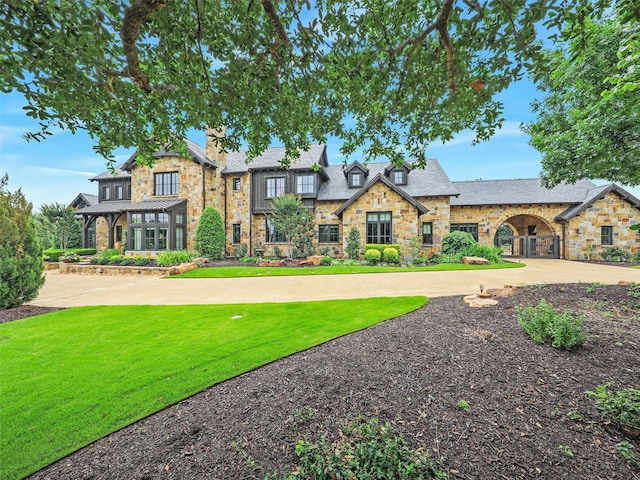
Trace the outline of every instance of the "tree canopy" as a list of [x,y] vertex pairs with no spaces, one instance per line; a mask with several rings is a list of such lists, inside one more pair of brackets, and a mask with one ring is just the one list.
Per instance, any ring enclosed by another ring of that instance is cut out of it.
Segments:
[[329,134],[343,139],[343,154],[364,147],[365,160],[383,155],[400,165],[406,157],[424,162],[428,143],[447,140],[464,128],[474,131],[479,141],[488,138],[502,122],[500,103],[494,100],[495,95],[524,74],[528,67],[540,60],[539,29],[548,32],[572,24],[574,36],[587,15],[600,15],[614,0],[511,0],[507,2],[481,2],[477,0],[319,0],[302,2],[263,0],[118,0],[6,0],[0,3],[0,37],[5,48],[0,51],[0,91],[24,93],[27,114],[39,120],[42,130],[27,133],[27,138],[44,139],[52,127],[86,130],[95,140],[95,150],[108,158],[116,147],[137,147],[140,160],[152,163],[152,153],[172,139],[178,149],[188,129],[226,126],[223,148],[235,150],[247,143],[249,157],[258,155],[274,142],[287,146],[285,165],[312,142],[324,142]]
[[633,49],[637,47],[640,36],[640,24],[636,22],[622,23],[618,17],[598,22],[589,20],[585,24],[586,37],[573,39],[566,48],[546,52],[551,71],[539,77],[539,88],[546,96],[531,105],[538,118],[524,127],[531,136],[531,144],[542,153],[543,180],[550,186],[565,181],[574,182],[581,179],[599,178],[634,185],[640,184],[640,97],[636,90],[640,85],[640,61]]

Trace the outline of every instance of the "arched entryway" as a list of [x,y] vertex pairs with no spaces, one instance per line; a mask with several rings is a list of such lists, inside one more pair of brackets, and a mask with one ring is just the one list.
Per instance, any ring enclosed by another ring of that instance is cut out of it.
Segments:
[[553,226],[547,222],[544,218],[538,216],[527,214],[518,214],[505,219],[496,232],[494,239],[495,245],[502,247],[505,252],[505,256],[522,257],[530,258],[535,257],[560,258],[560,237],[556,235]]

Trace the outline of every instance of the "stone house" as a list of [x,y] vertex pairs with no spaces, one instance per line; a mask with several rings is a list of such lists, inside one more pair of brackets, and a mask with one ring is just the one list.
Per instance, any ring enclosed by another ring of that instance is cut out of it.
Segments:
[[598,186],[589,181],[547,189],[536,179],[451,182],[436,159],[429,160],[425,169],[413,169],[410,161],[398,169],[387,163],[374,162],[367,165],[355,161],[346,166],[328,164],[325,145],[313,145],[286,171],[279,164],[284,155],[284,148],[275,146],[247,164],[244,152],[219,152],[209,130],[205,149],[187,139],[187,156],[168,150],[157,152],[154,168],[136,164],[135,154],[113,172],[107,171],[91,179],[98,183],[98,201],[77,210],[82,219],[85,245],[94,245],[98,248],[111,248],[126,239],[128,254],[152,255],[166,249],[194,249],[195,234],[201,212],[210,205],[221,213],[226,229],[226,254],[230,256],[244,244],[250,253],[259,248],[270,254],[284,246],[269,218],[272,198],[288,193],[299,194],[304,205],[314,212],[316,234],[313,246],[329,250],[333,256],[344,256],[349,230],[354,226],[360,231],[362,243],[399,243],[406,255],[409,241],[417,236],[426,255],[439,251],[443,237],[452,230],[468,231],[482,244],[501,244],[513,256],[548,256],[556,258],[581,259],[610,246],[618,246],[633,252],[639,248],[640,234],[628,227],[640,222],[640,201],[616,184]]

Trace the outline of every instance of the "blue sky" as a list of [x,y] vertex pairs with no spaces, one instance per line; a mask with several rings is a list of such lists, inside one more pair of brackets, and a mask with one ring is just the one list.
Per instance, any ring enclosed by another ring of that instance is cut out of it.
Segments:
[[[22,136],[26,131],[36,129],[37,123],[25,114],[22,108],[25,103],[22,96],[15,94],[0,94],[0,175],[9,174],[9,190],[20,188],[36,210],[44,203],[58,202],[68,204],[79,192],[97,194],[97,185],[87,179],[106,170],[106,161],[92,150],[93,142],[85,132],[79,132],[74,135],[67,131],[59,131],[43,142],[27,142]],[[538,177],[540,170],[541,154],[528,145],[528,136],[519,130],[519,125],[532,119],[530,103],[536,95],[535,87],[529,81],[523,80],[514,84],[499,97],[505,104],[505,123],[491,140],[472,146],[473,135],[463,132],[446,144],[433,144],[428,151],[428,156],[439,160],[445,171],[453,181],[484,179],[525,178]],[[340,139],[332,139],[327,143],[329,162],[339,164],[343,161],[340,151]],[[131,155],[131,150],[119,150],[116,156],[117,163],[124,161]],[[195,132],[191,139],[204,146],[205,137],[204,132]],[[640,197],[640,187],[626,188],[636,197]],[[603,181],[593,180],[597,183],[609,183]],[[359,159],[354,155],[348,160]]]

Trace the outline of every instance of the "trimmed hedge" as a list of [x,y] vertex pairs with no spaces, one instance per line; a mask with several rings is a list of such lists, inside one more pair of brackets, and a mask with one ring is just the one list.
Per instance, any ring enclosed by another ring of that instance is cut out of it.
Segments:
[[388,263],[399,263],[399,255],[398,251],[394,248],[385,248],[383,252],[383,260]]
[[96,254],[96,248],[81,248],[79,249],[51,249],[43,251],[43,256],[48,257],[48,261],[57,262],[63,254],[74,253],[79,256],[94,255]]
[[379,262],[382,256],[382,254],[379,250],[375,249],[367,249],[369,250],[365,250],[364,254],[365,260],[371,264],[375,265]]
[[394,249],[398,252],[398,256],[400,257],[401,251],[401,245],[399,244],[365,244],[364,249],[365,253],[368,250],[376,250],[380,252],[382,256],[383,255],[385,249],[390,248]]

